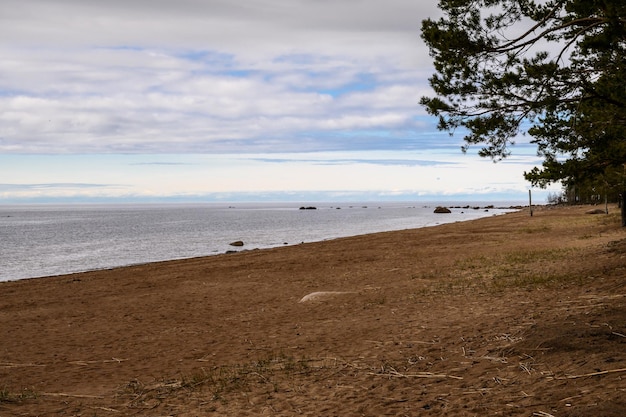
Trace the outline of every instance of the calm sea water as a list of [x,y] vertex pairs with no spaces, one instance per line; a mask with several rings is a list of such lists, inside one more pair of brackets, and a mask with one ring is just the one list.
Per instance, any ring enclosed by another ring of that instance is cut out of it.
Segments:
[[[194,257],[223,253],[227,251],[266,248],[385,231],[424,227],[444,223],[468,220],[504,213],[509,210],[452,209],[453,214],[433,214],[434,205],[402,203],[330,204],[308,204],[317,210],[300,210],[298,205],[290,203],[276,204],[257,204],[247,203],[228,205],[212,204],[196,205],[66,205],[0,206],[0,281],[55,275],[156,261]],[[236,248],[228,244],[239,239],[246,244],[241,248]]]

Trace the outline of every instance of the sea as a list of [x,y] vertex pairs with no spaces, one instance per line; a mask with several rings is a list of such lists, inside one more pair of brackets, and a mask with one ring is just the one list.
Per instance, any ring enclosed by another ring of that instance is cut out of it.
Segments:
[[[451,214],[434,214],[435,204],[401,202],[361,203],[276,203],[134,204],[0,205],[0,281],[6,281],[51,276],[167,260],[222,254],[227,252],[269,248],[388,231],[418,228],[453,222],[466,221],[505,213],[515,209],[500,205],[492,209],[491,204],[451,207]],[[242,241],[244,246],[231,246],[236,241]]]

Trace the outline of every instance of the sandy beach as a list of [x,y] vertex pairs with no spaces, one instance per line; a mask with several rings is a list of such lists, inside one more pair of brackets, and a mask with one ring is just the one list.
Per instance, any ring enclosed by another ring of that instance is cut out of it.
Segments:
[[0,283],[0,416],[7,416],[455,416],[626,416],[626,235],[616,207],[610,207],[610,214],[587,215],[588,206],[558,208],[538,207],[531,218],[527,210],[473,221],[412,230],[381,233],[305,244],[60,276]]

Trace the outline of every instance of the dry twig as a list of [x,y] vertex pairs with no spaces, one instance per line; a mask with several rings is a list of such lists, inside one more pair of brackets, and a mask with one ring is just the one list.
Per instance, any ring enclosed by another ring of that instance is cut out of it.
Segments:
[[5,363],[0,363],[0,367],[12,368],[21,367],[45,367],[46,365],[41,364],[25,363],[23,364],[17,363],[3,362]]
[[626,368],[619,368],[621,369],[608,370],[595,372],[586,374],[576,375],[571,375],[564,377],[560,377],[554,379],[574,379],[588,377],[595,376],[604,375],[612,373],[626,372]]
[[63,397],[82,398],[102,399],[105,397],[101,396],[87,395],[76,394],[56,393],[45,393],[45,392],[41,394],[45,396]]
[[461,377],[443,374],[436,374],[429,372],[422,372],[415,374],[403,374],[394,370],[392,370],[387,373],[369,373],[369,375],[382,376],[387,376],[403,378],[439,378],[443,379],[447,378],[460,380],[464,379]]
[[98,410],[96,409],[107,411],[109,412],[120,413],[120,412],[121,411],[110,408],[104,407],[92,407],[90,408]]
[[68,362],[68,363],[76,365],[85,366],[92,364],[101,363],[120,363],[124,361],[127,361],[128,359],[111,358],[111,359],[95,361],[72,361]]

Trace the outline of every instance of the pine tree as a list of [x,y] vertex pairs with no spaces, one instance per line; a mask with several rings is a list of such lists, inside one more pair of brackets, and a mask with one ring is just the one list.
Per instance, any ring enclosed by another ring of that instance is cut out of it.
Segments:
[[542,186],[561,181],[565,187],[582,186],[603,188],[618,193],[626,188],[626,0],[440,0],[439,5],[444,17],[437,20],[427,19],[422,22],[422,37],[429,47],[436,72],[429,80],[436,96],[422,98],[421,102],[431,114],[439,117],[439,129],[454,132],[460,129],[464,134],[464,152],[472,145],[481,144],[479,155],[499,160],[509,155],[517,137],[527,132],[543,160],[542,167],[536,167],[523,175],[534,185]]

